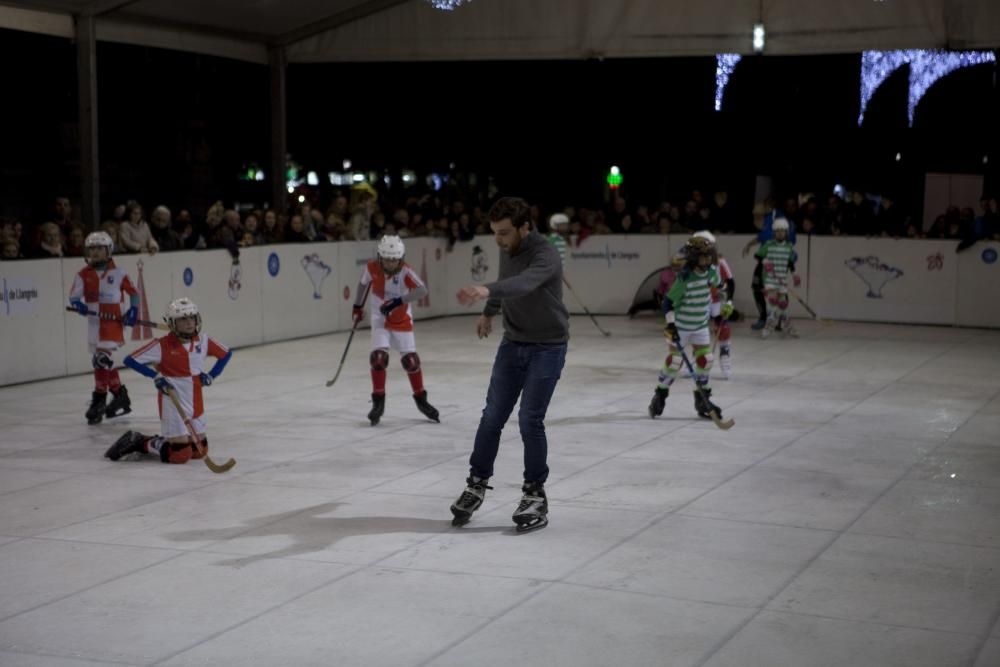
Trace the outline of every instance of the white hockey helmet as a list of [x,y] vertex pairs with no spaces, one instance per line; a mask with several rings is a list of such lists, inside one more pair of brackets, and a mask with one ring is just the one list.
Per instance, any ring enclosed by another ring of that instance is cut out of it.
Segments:
[[570,220],[568,216],[564,213],[554,213],[549,219],[549,223],[550,227],[554,227],[560,225],[569,224]]
[[706,230],[701,230],[693,234],[693,237],[702,238],[709,242],[710,245],[715,246],[716,244],[716,239],[714,235],[710,232]]
[[381,238],[378,244],[377,253],[380,258],[394,260],[402,260],[405,254],[405,246],[401,238],[396,235],[386,235]]
[[84,248],[99,247],[107,247],[109,258],[113,251],[113,241],[110,235],[103,231],[93,231],[85,237]]
[[173,301],[168,304],[164,318],[173,333],[179,336],[183,335],[176,329],[176,321],[180,319],[189,317],[193,319],[195,323],[195,328],[194,335],[200,334],[202,320],[197,305],[187,297],[181,297]]
[[776,232],[780,230],[787,232],[789,231],[789,224],[787,219],[783,217],[776,217],[773,222],[772,227],[772,231]]

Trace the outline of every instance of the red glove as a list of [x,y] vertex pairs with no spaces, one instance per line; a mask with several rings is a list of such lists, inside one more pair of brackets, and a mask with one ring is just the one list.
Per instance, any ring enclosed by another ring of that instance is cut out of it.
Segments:
[[356,325],[362,321],[364,314],[363,307],[359,305],[353,305],[352,318],[354,325]]

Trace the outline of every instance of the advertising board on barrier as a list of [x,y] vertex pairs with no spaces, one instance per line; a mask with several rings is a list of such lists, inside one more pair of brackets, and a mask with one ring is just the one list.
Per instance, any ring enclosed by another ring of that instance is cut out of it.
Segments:
[[32,278],[0,277],[0,285],[3,291],[3,302],[0,311],[3,315],[12,317],[19,315],[37,313],[40,291]]

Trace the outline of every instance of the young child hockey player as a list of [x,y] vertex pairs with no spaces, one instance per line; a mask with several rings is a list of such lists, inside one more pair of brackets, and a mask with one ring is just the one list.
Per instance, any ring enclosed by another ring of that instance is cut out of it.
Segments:
[[792,274],[793,284],[797,287],[800,283],[800,277],[794,274],[797,254],[788,239],[789,225],[785,218],[777,218],[773,224],[774,238],[765,242],[756,252],[756,256],[762,260],[763,268],[762,272],[765,296],[767,303],[767,319],[764,327],[761,331],[761,338],[766,339],[774,330],[776,326],[780,325],[783,335],[796,338],[799,336],[792,326],[787,314],[789,304],[788,285],[789,274]]
[[713,410],[721,418],[723,413],[710,399],[709,375],[713,361],[709,328],[709,319],[721,320],[718,296],[720,281],[718,273],[712,263],[713,257],[711,246],[704,238],[691,237],[684,248],[685,264],[673,283],[663,301],[662,307],[666,321],[665,334],[670,340],[670,349],[659,375],[658,383],[648,409],[650,417],[654,418],[662,414],[670,387],[676,379],[682,365],[681,348],[691,344],[693,365],[696,373],[695,381],[702,390],[694,392],[695,408],[699,416],[709,418]]
[[717,338],[719,343],[719,363],[723,378],[728,380],[731,376],[732,370],[731,362],[732,356],[731,341],[732,331],[728,321],[734,310],[733,301],[735,286],[734,275],[726,259],[717,252],[716,241],[714,235],[707,231],[695,232],[694,237],[704,238],[710,245],[713,258],[713,265],[718,272],[725,298],[720,298],[721,305],[720,310],[721,319],[716,331]]
[[555,247],[559,255],[561,261],[565,266],[565,260],[567,249],[567,238],[569,234],[569,217],[564,213],[555,213],[549,219],[549,232],[545,237],[547,241]]
[[[161,423],[161,435],[150,436],[129,430],[106,451],[105,456],[115,462],[129,453],[157,454],[162,462],[180,464],[205,455],[208,449],[202,390],[220,376],[233,354],[228,348],[211,338],[200,334],[202,320],[197,306],[185,296],[168,304],[165,319],[172,332],[161,338],[153,340],[125,358],[125,363],[128,367],[153,380],[156,387],[163,394],[174,392],[200,439],[200,447],[191,441],[183,417],[178,413],[170,399],[158,394],[158,404]],[[217,359],[210,371],[204,371],[208,355]]]
[[427,400],[427,393],[424,387],[420,359],[416,351],[411,309],[409,304],[426,296],[428,291],[418,275],[404,260],[405,246],[400,236],[382,236],[377,247],[377,259],[368,262],[361,276],[353,309],[353,318],[355,325],[364,318],[362,299],[368,285],[371,285],[371,333],[372,349],[370,363],[373,388],[372,399],[373,406],[367,417],[373,427],[378,424],[384,412],[385,402],[386,378],[390,346],[402,354],[401,363],[408,376],[417,408],[429,419],[439,423],[439,412]]
[[[131,412],[129,395],[114,367],[113,353],[124,344],[124,327],[134,325],[137,317],[139,297],[125,270],[116,267],[112,259],[113,241],[107,233],[97,230],[86,237],[84,247],[86,265],[74,278],[69,297],[70,306],[82,315],[90,318],[88,324],[88,341],[94,370],[95,386],[86,416],[88,424],[97,424],[105,417],[110,418]],[[124,294],[129,294],[129,305],[123,314],[122,305]],[[113,397],[110,404],[106,403],[109,389]]]

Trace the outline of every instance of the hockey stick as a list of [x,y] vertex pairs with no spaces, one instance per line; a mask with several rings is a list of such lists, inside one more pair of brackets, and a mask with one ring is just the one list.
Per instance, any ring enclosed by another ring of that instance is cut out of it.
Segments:
[[582,301],[564,275],[562,279],[564,283],[573,295],[585,312],[590,318],[601,333],[606,337],[611,336],[610,332],[603,329],[593,315]]
[[[121,317],[116,317],[111,313],[100,313],[93,311],[88,311],[87,315],[93,317],[108,321],[124,322]],[[136,320],[133,326],[146,326],[162,330],[169,330],[169,326],[164,323],[160,323],[143,320]],[[79,311],[70,306],[66,306],[64,310],[79,313]]]
[[193,445],[202,457],[207,467],[214,473],[222,473],[228,471],[236,465],[235,459],[231,458],[225,463],[221,465],[217,464],[211,459],[203,448],[199,437],[190,418],[185,413],[176,395],[176,391],[171,388],[167,394],[174,406],[177,412],[184,422],[186,426]]
[[811,316],[815,320],[826,325],[829,321],[819,317],[818,315],[797,292],[789,288],[788,290]]
[[[338,368],[333,378],[326,382],[326,387],[331,387],[336,381],[341,373],[352,341],[358,325],[361,321],[360,319],[354,323],[350,332],[348,340],[341,358],[339,364]],[[364,296],[360,305],[363,310],[371,288],[371,284],[370,282],[366,288]]]
[[[723,430],[729,430],[735,423],[733,419],[722,420],[717,412],[714,409],[710,411],[710,418],[717,427]],[[694,378],[695,374],[693,367],[684,350],[683,347],[672,341],[679,351],[686,367]],[[708,398],[705,394],[701,386],[695,382],[695,389],[703,401],[708,404]]]

